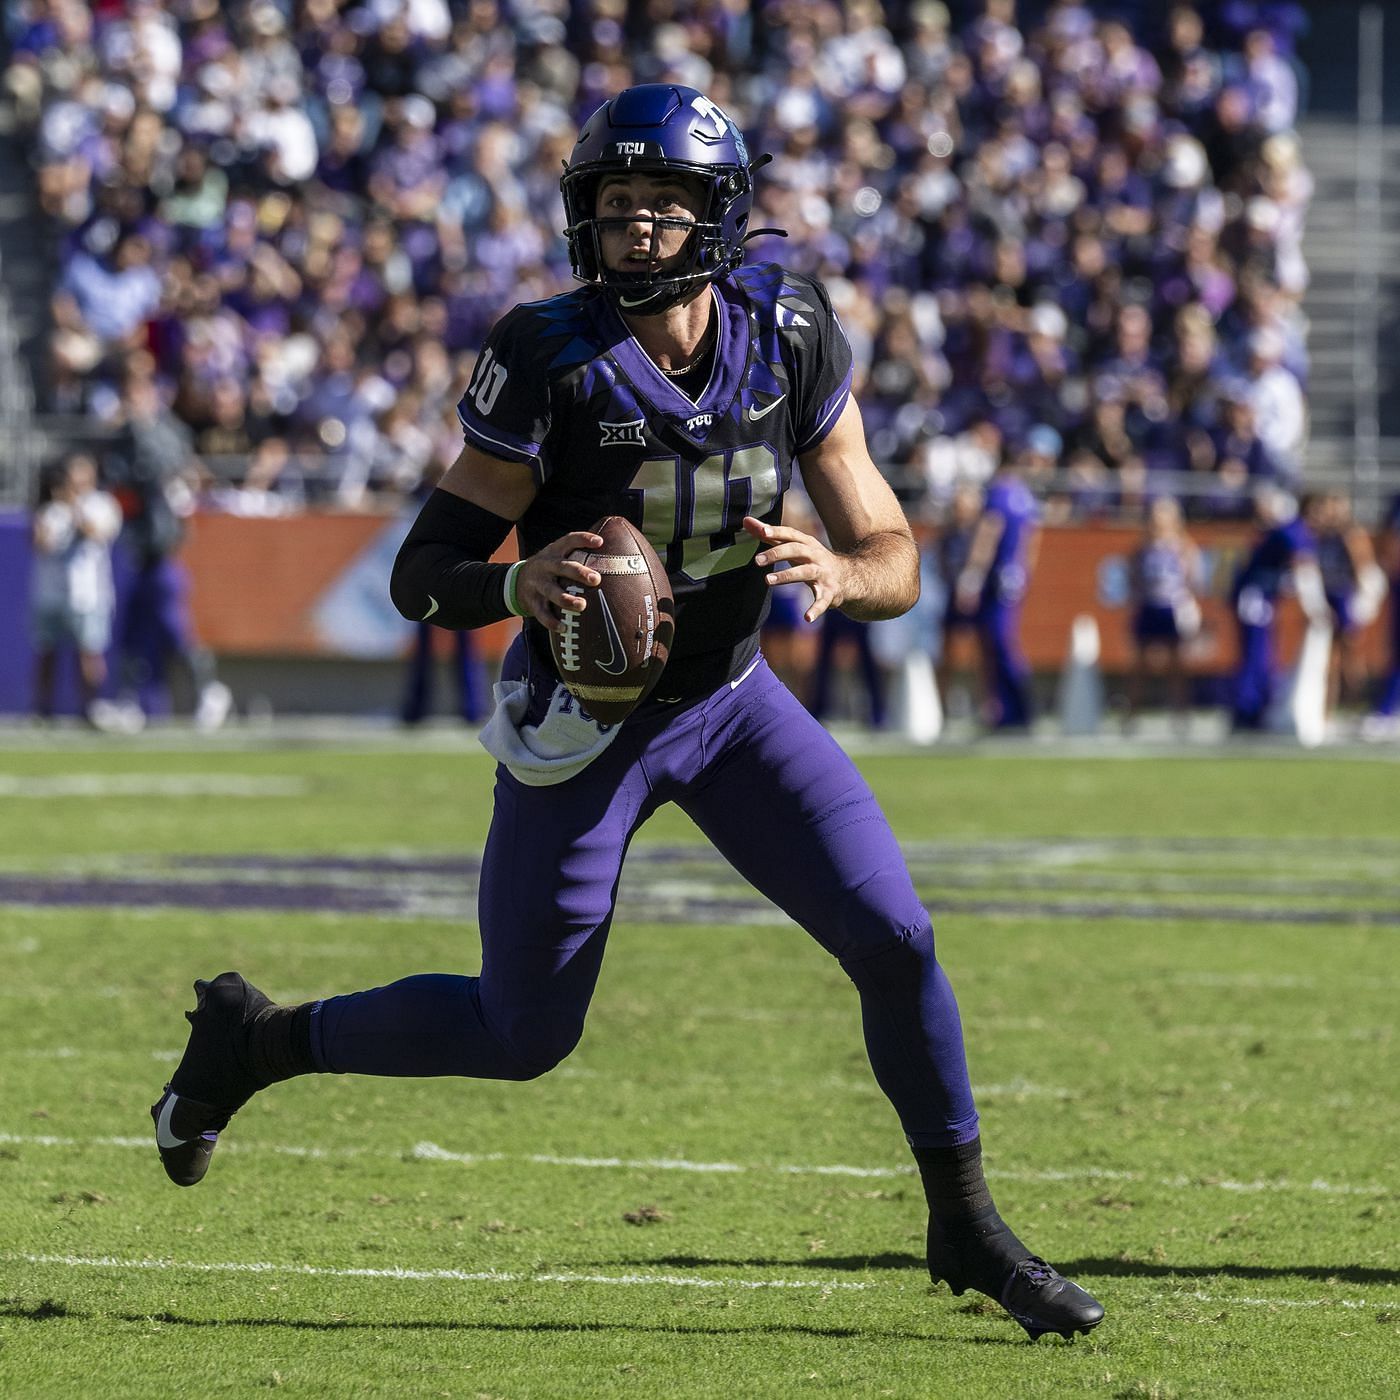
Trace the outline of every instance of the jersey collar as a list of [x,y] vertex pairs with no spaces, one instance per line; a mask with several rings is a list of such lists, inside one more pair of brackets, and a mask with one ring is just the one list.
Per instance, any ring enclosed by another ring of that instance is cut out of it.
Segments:
[[697,400],[692,400],[666,376],[640,346],[609,299],[600,297],[602,315],[609,321],[607,339],[611,355],[642,399],[669,423],[698,446],[703,446],[714,426],[722,419],[738,392],[748,359],[746,310],[737,300],[727,296],[722,283],[711,283],[718,320],[718,338],[708,385]]

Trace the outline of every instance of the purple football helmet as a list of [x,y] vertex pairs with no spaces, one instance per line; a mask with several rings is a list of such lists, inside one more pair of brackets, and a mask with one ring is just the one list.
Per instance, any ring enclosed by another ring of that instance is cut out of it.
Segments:
[[[653,315],[680,301],[698,287],[726,273],[744,261],[743,245],[753,201],[752,166],[740,128],[715,104],[694,88],[669,84],[649,84],[630,87],[597,109],[586,121],[561,178],[568,244],[575,277],[602,287],[632,315]],[[683,176],[699,180],[705,193],[697,222],[661,218],[653,221],[653,247],[664,227],[692,228],[679,263],[661,275],[609,269],[601,257],[600,228],[630,221],[597,217],[596,196],[603,176],[634,173]]]

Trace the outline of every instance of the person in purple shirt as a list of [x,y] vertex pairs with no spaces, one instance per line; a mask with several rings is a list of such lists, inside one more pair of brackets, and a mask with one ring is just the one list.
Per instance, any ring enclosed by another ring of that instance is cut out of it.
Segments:
[[956,582],[956,600],[961,611],[976,607],[987,700],[986,722],[996,729],[1028,729],[1035,714],[1030,671],[1020,645],[1020,613],[1038,549],[1039,507],[1019,471],[1020,453],[1006,456],[988,486],[983,509],[967,560]]
[[1292,590],[1310,621],[1328,618],[1328,607],[1317,561],[1315,525],[1321,505],[1319,497],[1306,497],[1295,515],[1287,492],[1263,491],[1258,498],[1262,533],[1236,576],[1231,595],[1238,625],[1239,659],[1234,685],[1231,726],[1237,731],[1259,731],[1265,727],[1275,688],[1274,627],[1278,603],[1285,590]]
[[[588,119],[561,182],[579,290],[515,307],[493,329],[458,411],[467,446],[422,507],[395,564],[389,592],[404,616],[456,630],[522,616],[482,742],[500,762],[480,885],[481,975],[424,974],[371,990],[279,1008],[235,972],[198,983],[187,1051],[152,1111],[161,1163],[173,1181],[192,1186],[203,1177],[219,1131],[250,1096],[280,1079],[317,1072],[528,1080],[549,1072],[577,1045],[604,954],[625,850],[652,813],[674,800],[734,866],[837,958],[859,992],[871,1066],[900,1118],[928,1197],[930,1276],[992,1296],[1033,1336],[1091,1330],[1104,1308],[1029,1250],[1000,1218],[986,1183],[956,1004],[898,845],[868,786],[832,738],[766,666],[757,641],[773,588],[810,586],[809,623],[834,607],[868,621],[903,614],[918,599],[918,549],[895,496],[870,459],[852,392],[852,348],[821,284],[771,263],[743,263],[755,168],[740,130],[715,103],[689,87],[653,83],[625,90]],[[565,616],[602,605],[601,576],[575,554],[604,544],[589,524],[613,513],[645,532],[665,562],[674,595],[674,643],[656,688],[620,722],[600,726],[561,683],[549,642]],[[780,520],[796,466],[831,544]],[[513,528],[521,549],[516,565],[488,562]]]

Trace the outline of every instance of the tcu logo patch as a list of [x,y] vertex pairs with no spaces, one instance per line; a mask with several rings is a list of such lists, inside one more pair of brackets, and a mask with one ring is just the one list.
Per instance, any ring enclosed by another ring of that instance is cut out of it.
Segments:
[[630,421],[615,423],[606,421],[600,422],[601,436],[600,447],[627,445],[645,446],[645,440],[643,436],[644,418]]
[[686,426],[689,431],[693,432],[700,428],[709,428],[713,423],[714,415],[708,412],[696,415],[686,420]]

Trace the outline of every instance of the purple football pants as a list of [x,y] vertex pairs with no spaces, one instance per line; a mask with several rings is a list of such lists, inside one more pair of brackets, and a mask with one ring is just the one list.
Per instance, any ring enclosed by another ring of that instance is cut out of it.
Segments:
[[945,1146],[970,1141],[978,1132],[955,997],[935,954],[931,923],[913,888],[900,849],[870,789],[833,739],[761,662],[745,679],[680,712],[632,717],[609,748],[578,776],[552,787],[525,787],[500,767],[479,895],[483,966],[479,977],[430,974],[322,1002],[313,1018],[313,1052],[326,1071],[408,1076],[451,1075],[522,1081],[543,1074],[563,1060],[578,1043],[603,956],[624,856],[633,834],[656,809],[672,800],[689,815],[733,867],[837,958],[859,992],[867,1050],[875,1073],[913,1146]]

